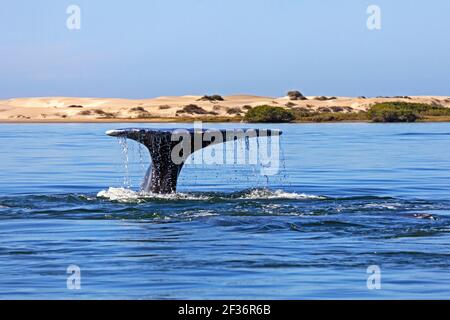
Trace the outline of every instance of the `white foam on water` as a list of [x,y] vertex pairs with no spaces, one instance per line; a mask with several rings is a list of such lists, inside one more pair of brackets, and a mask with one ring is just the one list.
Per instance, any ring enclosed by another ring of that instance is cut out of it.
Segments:
[[113,201],[126,202],[141,202],[147,200],[153,199],[172,200],[207,200],[211,197],[189,194],[182,193],[164,194],[159,194],[143,192],[137,192],[133,190],[124,188],[117,188],[111,187],[107,190],[103,190],[98,193],[96,197],[105,198]]
[[215,199],[230,200],[256,200],[279,199],[295,200],[318,199],[326,199],[326,197],[301,193],[286,192],[282,190],[254,189],[242,194],[238,197],[222,195],[213,195],[185,193],[161,194],[149,193],[140,191],[140,192],[125,188],[118,188],[110,187],[109,189],[100,191],[97,195],[98,198],[105,198],[112,201],[125,202],[133,202],[138,203],[144,201],[153,199],[158,200],[192,200],[203,201]]
[[132,200],[139,199],[138,193],[137,193],[132,190],[131,190],[124,188],[109,188],[108,190],[104,190],[100,191],[97,195],[97,197],[106,198],[114,201],[127,200]]
[[298,200],[307,199],[326,199],[326,197],[316,195],[312,195],[301,193],[288,192],[281,190],[277,190],[273,191],[268,189],[254,189],[239,198],[240,199],[252,199],[256,200],[261,199],[300,199]]
[[214,212],[210,210],[196,210],[198,211],[188,213],[186,214],[185,212],[185,215],[191,216],[194,218],[208,217],[213,216],[218,216],[219,214]]

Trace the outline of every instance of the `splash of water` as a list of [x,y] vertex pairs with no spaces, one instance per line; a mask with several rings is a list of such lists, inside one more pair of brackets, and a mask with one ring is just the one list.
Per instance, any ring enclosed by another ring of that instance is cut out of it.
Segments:
[[118,137],[118,142],[121,148],[124,159],[123,164],[124,162],[124,171],[125,175],[124,177],[123,186],[126,188],[131,188],[132,183],[131,182],[130,174],[129,169],[129,149],[128,145],[127,138],[123,137]]
[[[139,162],[141,170],[141,171],[144,175],[146,173],[148,168],[147,167],[146,163],[144,162],[146,150],[144,150],[144,146],[142,144],[138,143],[138,144]],[[151,158],[150,156],[150,160],[151,162]]]

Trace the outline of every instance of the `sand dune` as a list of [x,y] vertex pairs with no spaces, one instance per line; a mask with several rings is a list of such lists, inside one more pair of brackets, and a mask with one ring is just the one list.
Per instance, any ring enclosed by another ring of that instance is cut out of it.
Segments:
[[[398,101],[428,103],[436,103],[450,108],[450,97],[428,96],[401,98],[364,98],[340,97],[330,100],[319,100],[315,97],[307,97],[307,100],[292,101],[287,97],[267,97],[248,95],[223,96],[224,101],[215,101],[201,100],[202,96],[169,96],[136,100],[113,98],[85,98],[63,97],[17,98],[16,99],[0,100],[0,122],[79,122],[116,121],[153,121],[157,122],[170,121],[180,121],[192,118],[210,118],[231,119],[238,115],[243,115],[251,107],[265,104],[287,108],[306,108],[319,111],[324,107],[347,107],[344,112],[365,110],[375,103],[390,101]],[[190,105],[194,105],[199,108],[186,108]]]

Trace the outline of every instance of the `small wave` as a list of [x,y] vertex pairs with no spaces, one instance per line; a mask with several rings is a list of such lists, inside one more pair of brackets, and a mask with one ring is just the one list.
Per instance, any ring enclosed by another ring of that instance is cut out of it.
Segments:
[[371,209],[383,209],[392,210],[396,210],[402,207],[402,204],[400,203],[370,203],[364,205],[364,208]]
[[326,197],[316,195],[312,195],[301,193],[288,192],[281,190],[257,189],[253,189],[240,194],[237,198],[240,199],[258,200],[271,199],[295,199],[299,200],[304,199],[326,199]]

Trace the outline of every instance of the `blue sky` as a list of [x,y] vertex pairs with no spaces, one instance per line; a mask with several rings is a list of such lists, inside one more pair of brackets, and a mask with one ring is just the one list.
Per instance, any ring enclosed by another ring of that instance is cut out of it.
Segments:
[[[262,95],[283,96],[288,89],[298,89],[306,95],[374,96],[381,95],[450,95],[450,0],[371,0],[145,0],[116,1],[98,0],[35,0],[2,1],[0,9],[0,98],[35,96],[79,96],[141,98],[165,95],[206,94],[233,94],[246,93]],[[382,30],[372,32],[366,28],[367,7],[372,4],[380,6],[382,15]],[[66,8],[74,3],[81,8],[81,30],[71,31],[66,28]]]

